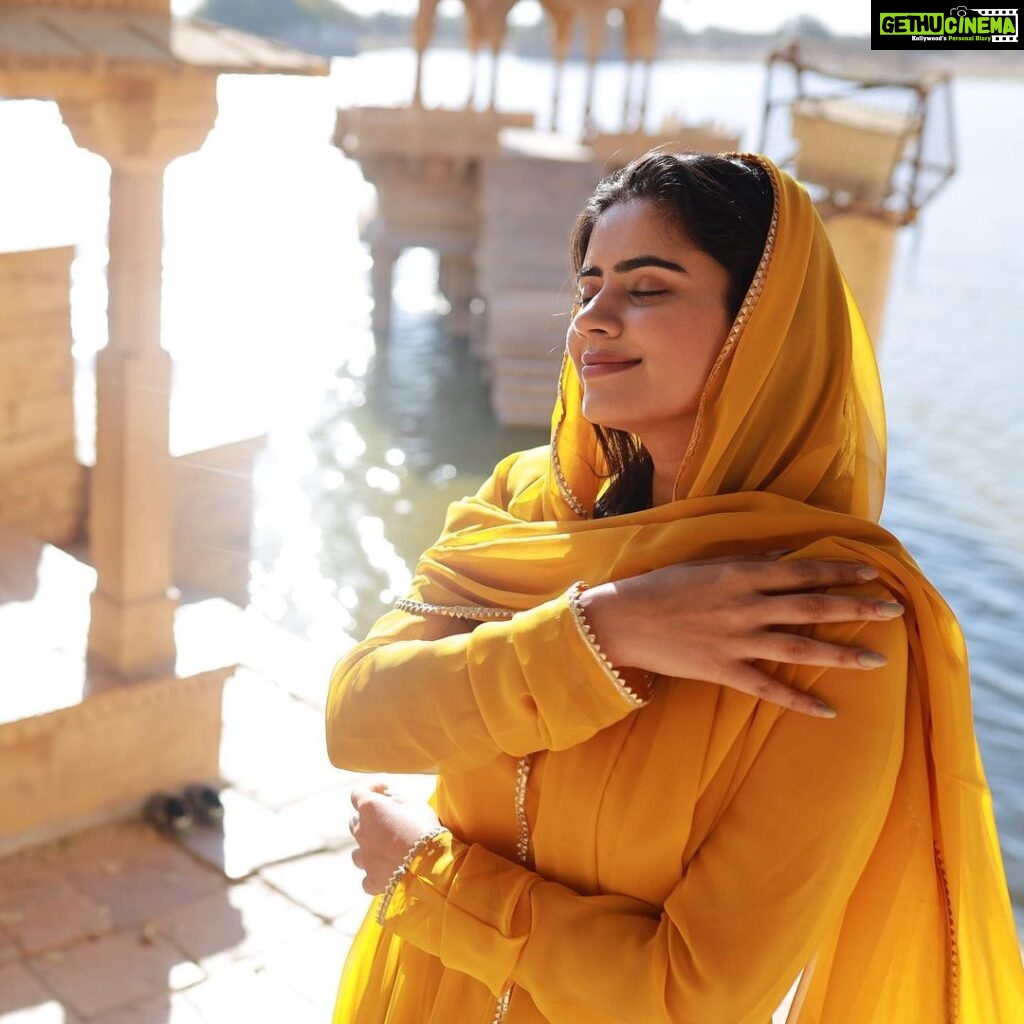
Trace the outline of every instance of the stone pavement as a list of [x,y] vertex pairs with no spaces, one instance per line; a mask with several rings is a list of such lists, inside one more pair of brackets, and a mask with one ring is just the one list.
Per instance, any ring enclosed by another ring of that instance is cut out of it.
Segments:
[[[225,817],[222,829],[197,826],[180,838],[170,838],[139,820],[113,822],[0,858],[0,1023],[5,1024],[260,1024],[328,1024],[344,954],[369,904],[349,855],[350,787],[367,777],[334,769],[325,756],[322,709],[331,665],[345,647],[327,652],[249,612],[228,611],[222,603],[191,611],[205,617],[208,636],[241,652],[242,666],[225,687],[221,755]],[[387,776],[390,787],[426,799],[432,783],[426,776]]]
[[[233,1024],[238,1021],[328,1022],[345,951],[369,903],[349,855],[350,788],[359,776],[333,768],[326,758],[323,734],[323,703],[331,662],[342,651],[323,652],[269,623],[249,621],[243,666],[225,688],[221,765],[225,811],[223,829],[196,826],[181,839],[166,836],[139,820],[113,822],[0,858],[0,1020],[5,1024]],[[427,779],[390,780],[392,785],[424,793]]]

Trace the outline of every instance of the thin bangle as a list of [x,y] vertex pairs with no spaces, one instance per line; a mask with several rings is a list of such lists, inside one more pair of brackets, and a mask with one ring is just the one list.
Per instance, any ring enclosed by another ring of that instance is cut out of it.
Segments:
[[[568,592],[569,606],[578,629],[597,657],[601,665],[620,693],[631,704],[636,707],[646,706],[651,697],[641,698],[625,680],[620,672],[604,654],[596,637],[587,620],[580,598],[581,593],[589,587],[584,581],[578,581],[571,586]],[[653,684],[653,673],[644,671],[641,678],[649,690]]]
[[382,896],[376,916],[376,920],[379,925],[384,925],[387,911],[396,889],[403,876],[408,872],[415,857],[432,841],[438,836],[449,831],[445,826],[438,826],[418,838],[412,846],[403,861],[394,871],[389,878]]

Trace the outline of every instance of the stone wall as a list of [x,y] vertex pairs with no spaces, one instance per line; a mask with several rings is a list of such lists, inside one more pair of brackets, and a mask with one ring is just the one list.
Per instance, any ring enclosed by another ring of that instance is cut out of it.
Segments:
[[85,505],[85,477],[75,458],[69,289],[72,247],[0,253],[0,522],[55,544],[67,544],[81,535]]
[[515,147],[510,138],[499,155],[484,164],[481,186],[481,228],[476,262],[478,290],[486,305],[484,334],[478,350],[490,373],[492,408],[499,422],[509,425],[543,425],[549,422],[557,388],[557,381],[575,289],[570,277],[568,242],[576,214],[601,176],[588,148],[565,145],[552,153]]
[[[74,705],[12,722],[0,722],[0,854],[104,820],[138,811],[147,796],[160,790],[173,790],[194,781],[218,779],[223,687],[233,668],[223,668],[184,678],[164,678],[137,685],[113,687]],[[30,678],[10,681],[21,686],[37,681]]]
[[241,606],[248,604],[253,516],[253,490],[252,479],[255,461],[264,444],[265,437],[260,436],[180,455],[175,460],[175,507],[174,576],[176,584],[193,594],[222,596]]

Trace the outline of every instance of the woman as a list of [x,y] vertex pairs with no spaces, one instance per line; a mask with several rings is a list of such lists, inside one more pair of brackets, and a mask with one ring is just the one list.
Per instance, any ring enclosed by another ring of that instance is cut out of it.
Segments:
[[352,827],[367,892],[382,893],[356,938],[343,974],[334,1021],[347,1024],[680,1022],[765,1024],[799,974],[790,1020],[802,1024],[990,1024],[1024,1020],[1024,983],[987,789],[974,740],[963,642],[953,616],[894,538],[877,525],[884,483],[884,427],[874,354],[808,195],[766,158],[647,155],[601,184],[579,217],[571,248],[580,293],[567,340],[550,446],[504,459],[476,497],[452,505],[441,540],[422,557],[412,591],[335,669],[327,709],[328,748],[336,765],[361,771],[438,771],[431,808],[395,798],[380,786],[356,789]]

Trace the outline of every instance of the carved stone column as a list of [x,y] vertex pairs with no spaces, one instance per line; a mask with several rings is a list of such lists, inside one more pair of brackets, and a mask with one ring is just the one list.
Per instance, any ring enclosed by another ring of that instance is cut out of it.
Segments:
[[448,334],[455,337],[468,337],[470,333],[471,319],[470,304],[476,294],[476,270],[473,255],[441,254],[439,260],[439,289],[449,305],[449,311],[445,318],[445,326]]
[[882,335],[896,241],[899,230],[898,222],[865,213],[841,212],[827,206],[818,206],[839,263],[859,308],[872,341],[877,349]]
[[171,357],[161,346],[161,306],[163,226],[163,174],[170,161],[200,147],[213,124],[217,110],[215,76],[185,75],[178,78],[116,79],[93,100],[60,99],[61,112],[77,144],[105,158],[111,164],[108,288],[109,344],[96,355],[97,415],[96,464],[91,476],[89,531],[91,556],[98,574],[89,637],[89,659],[97,668],[127,681],[172,673],[175,661],[173,567],[173,470],[168,444],[171,374]]

